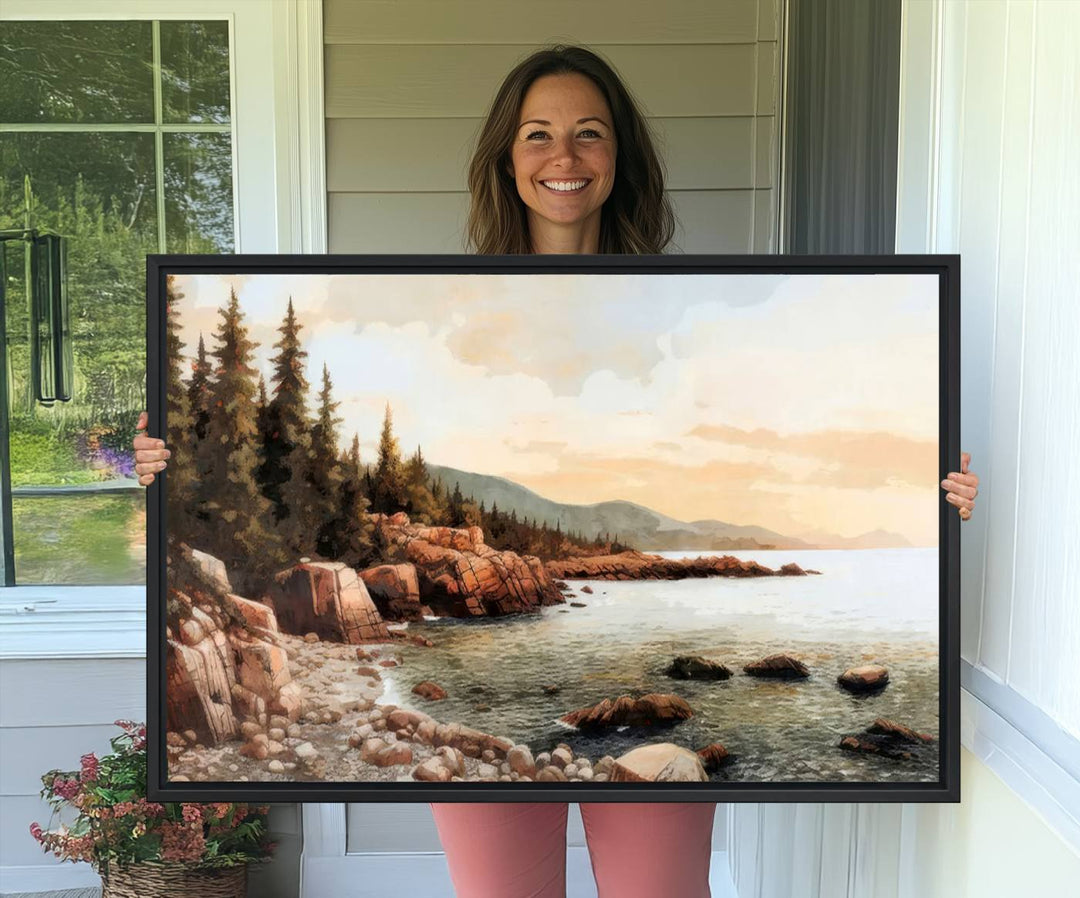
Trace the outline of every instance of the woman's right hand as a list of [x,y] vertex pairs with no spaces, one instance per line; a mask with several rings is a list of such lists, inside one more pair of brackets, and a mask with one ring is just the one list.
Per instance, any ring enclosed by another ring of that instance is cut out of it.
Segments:
[[161,440],[149,437],[144,432],[148,424],[148,413],[144,410],[140,414],[136,427],[136,435],[133,441],[133,445],[135,452],[135,469],[140,485],[147,486],[153,482],[157,473],[166,468],[166,460],[172,455],[165,447],[165,443]]

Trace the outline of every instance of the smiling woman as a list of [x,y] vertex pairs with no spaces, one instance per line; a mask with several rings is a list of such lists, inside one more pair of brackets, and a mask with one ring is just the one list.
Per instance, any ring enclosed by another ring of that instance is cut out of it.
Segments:
[[664,172],[648,124],[638,104],[612,68],[598,56],[581,47],[555,47],[532,54],[509,73],[496,95],[483,126],[468,173],[471,202],[468,225],[469,247],[482,254],[572,253],[663,253],[674,235],[675,219],[664,188]]
[[598,245],[603,204],[610,197],[614,178],[617,147],[609,109],[600,90],[587,77],[573,73],[541,77],[528,89],[520,114],[523,120],[512,145],[510,170],[522,201],[528,206],[527,217],[533,252],[584,252],[587,245]]

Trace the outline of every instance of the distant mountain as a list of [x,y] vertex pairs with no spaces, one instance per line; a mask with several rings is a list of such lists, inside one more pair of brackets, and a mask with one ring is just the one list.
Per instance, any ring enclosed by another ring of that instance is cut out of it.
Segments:
[[505,478],[474,473],[428,463],[432,477],[438,476],[451,491],[456,483],[460,485],[461,492],[490,508],[495,504],[504,512],[516,510],[518,518],[530,518],[553,527],[559,522],[562,529],[581,533],[590,539],[600,534],[618,535],[620,541],[643,551],[685,550],[716,551],[743,549],[885,548],[910,546],[902,536],[878,530],[851,539],[821,532],[801,534],[801,538],[780,534],[762,527],[738,525],[716,520],[682,522],[632,502],[610,501],[588,505],[557,503]]
[[808,531],[799,534],[800,538],[821,548],[862,549],[875,548],[911,548],[912,544],[903,535],[881,529],[877,529],[854,537],[842,537],[822,531]]

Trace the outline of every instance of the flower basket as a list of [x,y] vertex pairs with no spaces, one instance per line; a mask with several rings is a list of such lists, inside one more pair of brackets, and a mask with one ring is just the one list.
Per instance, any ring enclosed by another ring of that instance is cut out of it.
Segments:
[[63,811],[78,814],[73,822],[48,831],[35,821],[29,829],[44,850],[65,861],[90,863],[102,878],[103,898],[244,898],[249,864],[269,861],[276,845],[268,838],[268,806],[251,807],[243,803],[223,802],[197,803],[158,803],[146,799],[146,726],[125,720],[115,722],[124,732],[110,740],[114,752],[100,758],[92,753],[82,756],[80,771],[52,770],[42,776],[42,797],[52,806],[54,815]]
[[245,898],[248,867],[244,865],[217,869],[202,870],[180,863],[161,863],[144,861],[122,869],[115,866],[102,876],[102,898],[207,898]]

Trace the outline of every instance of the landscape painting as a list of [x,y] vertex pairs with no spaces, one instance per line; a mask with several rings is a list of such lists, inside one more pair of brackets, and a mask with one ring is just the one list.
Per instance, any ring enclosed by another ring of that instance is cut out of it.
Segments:
[[941,278],[934,271],[565,271],[339,271],[236,273],[221,269],[162,274],[160,380],[169,463],[150,539],[161,539],[157,697],[163,796],[228,785],[262,797],[349,794],[437,800],[440,788],[477,797],[624,793],[662,800],[674,783],[715,800],[766,787],[940,787],[943,776],[941,405]]

